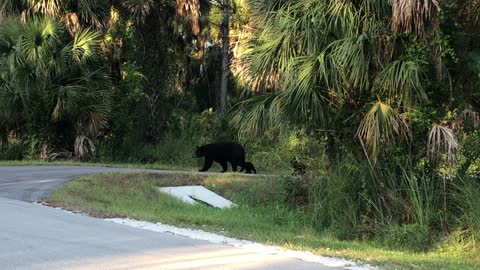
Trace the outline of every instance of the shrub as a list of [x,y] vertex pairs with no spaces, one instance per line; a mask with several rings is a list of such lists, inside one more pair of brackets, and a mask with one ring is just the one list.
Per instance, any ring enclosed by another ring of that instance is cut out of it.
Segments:
[[387,227],[383,232],[380,239],[381,243],[391,248],[398,249],[404,249],[416,251],[424,251],[428,250],[431,246],[434,238],[431,233],[428,227],[423,225],[417,224],[394,224]]
[[24,157],[24,148],[22,144],[1,144],[0,147],[0,160],[22,160]]
[[455,185],[455,197],[459,212],[463,215],[460,220],[461,226],[465,228],[472,228],[473,230],[480,231],[480,182],[475,178],[468,177],[464,179],[459,179]]

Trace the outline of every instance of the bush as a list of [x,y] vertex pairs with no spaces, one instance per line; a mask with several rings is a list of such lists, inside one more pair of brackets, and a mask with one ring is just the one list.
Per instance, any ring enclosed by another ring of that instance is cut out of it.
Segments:
[[22,160],[24,157],[24,148],[22,144],[3,144],[1,145],[0,146],[0,160]]
[[305,177],[293,176],[285,175],[280,177],[280,183],[283,191],[285,195],[285,199],[286,203],[292,206],[307,206],[309,203],[309,191],[310,179]]
[[476,231],[480,231],[480,182],[475,178],[468,177],[464,179],[459,179],[455,185],[455,197],[459,212],[463,215],[460,219],[460,226],[466,228],[470,228]]
[[428,227],[418,224],[404,224],[400,225],[394,224],[387,227],[381,235],[380,242],[385,245],[391,248],[398,249],[403,249],[417,251],[424,251],[428,250],[431,246],[434,238],[431,233]]
[[371,183],[369,170],[367,165],[351,157],[346,157],[328,170],[325,177],[315,177],[310,186],[309,192],[310,206],[312,210],[312,220],[318,230],[329,230],[342,239],[348,239],[357,238],[360,227],[361,215],[368,215],[370,211],[363,201],[362,197],[368,185],[367,183]]

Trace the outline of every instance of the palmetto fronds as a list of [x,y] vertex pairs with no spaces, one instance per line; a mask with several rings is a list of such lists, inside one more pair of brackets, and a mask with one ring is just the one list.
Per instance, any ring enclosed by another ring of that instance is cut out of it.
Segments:
[[[357,5],[350,1],[328,1],[320,0],[263,2],[265,1],[250,1],[260,10],[253,19],[254,27],[260,29],[249,42],[243,58],[251,78],[263,78],[265,83],[259,85],[273,85],[268,83],[274,74],[279,84],[266,90],[277,90],[278,94],[267,104],[274,104],[276,115],[317,125],[325,125],[325,99],[332,91],[337,93],[339,101],[346,98],[350,99],[373,93],[383,95],[393,104],[408,108],[427,100],[423,85],[426,75],[424,71],[425,62],[418,60],[406,60],[402,58],[390,63],[378,63],[384,59],[377,56],[384,54],[377,43],[384,41],[381,29],[389,29],[380,15],[390,15],[391,2],[378,0],[362,1],[362,5]],[[382,141],[390,141],[394,134],[404,138],[409,137],[406,122],[394,109],[385,103],[380,102],[375,105],[362,122],[357,134],[366,144],[369,152],[374,156],[378,154]],[[427,5],[422,8],[425,17],[430,14],[431,6]],[[262,110],[262,119],[269,119],[266,115],[271,110]],[[250,119],[260,119],[260,113],[252,114]],[[256,104],[262,104],[258,96]]]
[[197,36],[200,32],[200,24],[199,19],[201,14],[200,11],[200,0],[176,0],[176,7],[177,15],[181,16],[182,17],[186,17],[191,23],[192,33]]
[[367,15],[376,17],[381,18],[385,16],[388,16],[392,11],[392,1],[388,0],[363,0],[365,1],[361,1],[362,9],[364,9],[365,10]]
[[79,158],[83,158],[87,156],[89,154],[94,155],[96,151],[96,149],[94,141],[90,138],[86,136],[82,135],[78,136],[77,137],[74,144],[74,149],[75,155]]
[[456,133],[457,132],[470,125],[476,128],[480,125],[480,113],[476,111],[471,107],[470,106],[466,108],[459,112],[455,113],[452,125],[451,124],[452,131],[453,129]]
[[39,13],[51,16],[55,16],[60,13],[60,11],[62,7],[62,0],[22,0],[27,8],[28,6],[30,12],[33,14]]
[[426,62],[401,59],[390,63],[380,72],[375,81],[375,90],[386,95],[392,100],[397,100],[402,104],[409,108],[418,103],[427,100],[427,96],[423,88],[423,82],[427,76],[423,70],[422,65]]
[[473,1],[467,1],[467,3],[463,8],[461,12],[461,15],[465,16],[466,20],[467,20],[476,25],[480,24],[480,1],[476,0],[471,0]]
[[98,33],[89,29],[83,29],[78,32],[74,35],[74,39],[72,43],[71,47],[73,58],[77,61],[86,61],[96,56],[96,54],[98,51],[100,41]]
[[76,9],[76,13],[81,21],[85,22],[97,28],[101,28],[105,23],[105,19],[107,18],[109,11],[109,1],[103,0],[77,0]]
[[262,134],[265,130],[274,126],[279,123],[274,120],[282,118],[278,115],[282,113],[278,106],[278,102],[274,102],[279,95],[273,94],[267,94],[265,95],[260,95],[241,102],[234,108],[234,115],[232,119],[232,124],[238,127],[240,135],[246,135],[253,134],[257,135]]
[[124,0],[123,3],[124,7],[131,13],[137,23],[141,23],[145,21],[146,18],[150,13],[156,6],[158,4],[157,1],[153,0]]
[[0,0],[0,19],[5,16],[21,14],[21,17],[24,22],[36,16],[46,16],[58,18],[60,20],[64,21],[71,34],[74,34],[83,25],[88,24],[92,25],[98,29],[104,25],[109,12],[108,8],[109,4],[109,0],[80,0],[76,1],[64,0]]
[[433,20],[436,14],[441,8],[438,0],[392,0],[393,7],[392,30],[396,32],[401,31],[423,33],[425,26],[425,21]]
[[361,122],[357,132],[357,136],[360,140],[373,161],[376,162],[379,153],[382,145],[386,145],[392,141],[396,137],[407,140],[410,138],[410,133],[408,125],[402,117],[391,107],[387,104],[379,100],[368,112]]
[[431,159],[439,160],[442,155],[446,155],[446,159],[450,164],[454,164],[458,160],[459,148],[459,143],[457,138],[452,129],[438,124],[433,124],[428,136],[428,148]]
[[370,58],[371,50],[368,36],[365,32],[356,37],[336,41],[331,44],[332,49],[331,56],[334,65],[342,76],[342,80],[351,87],[362,90],[368,89],[370,81]]
[[[103,68],[92,68],[91,62],[98,61],[98,34],[91,30],[85,29],[77,32],[73,38],[67,38],[66,29],[56,20],[49,17],[35,17],[27,22],[12,18],[0,23],[0,114],[10,121],[18,124],[35,122],[36,117],[41,116],[52,122],[67,121],[76,126],[79,133],[93,135],[105,122],[108,111],[109,99],[108,90],[109,80]],[[34,123],[39,125],[43,123]]]

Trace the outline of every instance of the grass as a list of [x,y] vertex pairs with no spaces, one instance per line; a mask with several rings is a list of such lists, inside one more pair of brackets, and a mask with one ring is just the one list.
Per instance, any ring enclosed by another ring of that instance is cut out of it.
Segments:
[[[386,269],[480,269],[480,255],[478,249],[472,248],[466,250],[460,245],[440,245],[431,251],[423,253],[386,249],[377,243],[365,241],[340,241],[327,232],[319,232],[313,227],[309,216],[301,210],[291,208],[285,203],[287,195],[281,181],[272,177],[255,177],[238,174],[226,174],[218,176],[192,175],[188,176],[147,174],[122,174],[111,173],[79,178],[53,193],[45,203],[101,217],[126,217],[187,227],[200,228],[204,230],[220,233],[225,235],[298,250],[307,250],[321,255],[341,257],[362,261],[381,266]],[[157,192],[157,186],[172,186],[185,184],[201,184],[229,198],[240,206],[230,209],[214,209],[204,205],[187,205],[176,199]]]

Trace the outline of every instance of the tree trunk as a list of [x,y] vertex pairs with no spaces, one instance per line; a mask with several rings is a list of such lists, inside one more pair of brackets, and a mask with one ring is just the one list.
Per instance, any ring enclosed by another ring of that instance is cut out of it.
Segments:
[[223,0],[222,7],[223,13],[223,17],[221,25],[222,41],[222,72],[220,88],[220,105],[219,112],[221,117],[225,118],[227,114],[227,94],[229,75],[230,71],[229,64],[230,61],[229,56],[229,30],[230,10],[230,6],[229,4],[230,0]]

